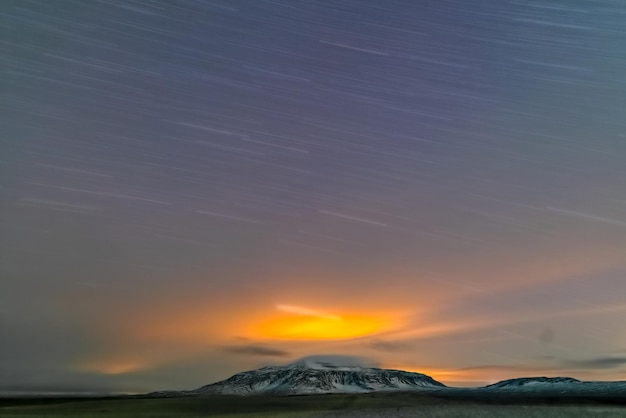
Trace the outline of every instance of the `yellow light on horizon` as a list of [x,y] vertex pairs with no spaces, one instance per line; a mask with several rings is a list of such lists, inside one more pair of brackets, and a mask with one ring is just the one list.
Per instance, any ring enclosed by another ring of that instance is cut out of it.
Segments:
[[349,314],[345,315],[337,315],[325,313],[311,309],[289,305],[277,305],[276,309],[284,313],[261,322],[254,330],[257,336],[265,338],[300,340],[326,340],[355,338],[374,334],[386,328],[389,321],[378,316]]

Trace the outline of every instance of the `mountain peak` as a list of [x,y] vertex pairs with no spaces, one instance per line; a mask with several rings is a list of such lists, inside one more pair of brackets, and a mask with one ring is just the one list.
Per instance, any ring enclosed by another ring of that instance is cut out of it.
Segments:
[[232,395],[284,395],[307,394],[340,393],[362,393],[382,391],[399,391],[432,390],[444,388],[446,386],[423,374],[403,371],[364,367],[356,363],[339,362],[316,358],[306,358],[284,366],[270,366],[237,374],[223,381],[202,387],[192,392],[199,395],[227,394]]

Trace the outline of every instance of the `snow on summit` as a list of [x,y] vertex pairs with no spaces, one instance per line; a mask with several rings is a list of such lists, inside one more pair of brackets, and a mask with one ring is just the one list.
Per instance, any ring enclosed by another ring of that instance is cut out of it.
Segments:
[[240,395],[284,395],[307,394],[343,393],[361,393],[381,391],[401,391],[441,389],[446,386],[424,374],[395,370],[383,369],[363,366],[354,361],[337,361],[333,358],[327,358],[321,357],[308,357],[284,366],[270,366],[237,374],[223,381],[202,387],[191,392],[202,395],[217,394]]

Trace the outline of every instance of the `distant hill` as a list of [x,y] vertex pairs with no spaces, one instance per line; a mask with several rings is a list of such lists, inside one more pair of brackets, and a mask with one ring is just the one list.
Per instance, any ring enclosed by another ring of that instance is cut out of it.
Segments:
[[520,388],[528,389],[546,387],[569,385],[583,383],[579,380],[568,377],[530,377],[526,378],[518,378],[501,381],[484,387],[486,388],[497,389],[522,389]]

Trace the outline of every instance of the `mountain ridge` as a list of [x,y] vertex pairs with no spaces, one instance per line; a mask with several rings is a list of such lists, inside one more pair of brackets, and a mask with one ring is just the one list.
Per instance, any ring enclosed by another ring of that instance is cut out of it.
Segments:
[[500,389],[507,388],[519,388],[531,385],[552,385],[573,384],[584,383],[577,379],[569,377],[548,377],[542,376],[540,377],[526,377],[503,380],[492,384],[484,386],[484,388],[496,388]]
[[204,386],[189,392],[200,395],[219,394],[242,395],[284,395],[338,393],[361,393],[385,391],[430,390],[445,388],[445,385],[424,374],[397,370],[351,365],[334,364],[330,362],[302,360],[285,366],[269,366],[236,374],[225,380]]
[[414,392],[448,394],[452,396],[495,396],[499,394],[532,394],[538,395],[556,393],[569,395],[582,394],[626,394],[626,381],[606,382],[587,382],[569,377],[525,377],[503,380],[486,386],[471,388],[461,388],[449,387],[425,374],[400,370],[369,367],[357,364],[341,364],[319,359],[306,358],[283,366],[268,366],[235,374],[227,379],[186,391],[165,391],[153,392],[148,396],[163,397],[229,395],[245,396],[264,395],[275,396],[388,392]]

